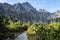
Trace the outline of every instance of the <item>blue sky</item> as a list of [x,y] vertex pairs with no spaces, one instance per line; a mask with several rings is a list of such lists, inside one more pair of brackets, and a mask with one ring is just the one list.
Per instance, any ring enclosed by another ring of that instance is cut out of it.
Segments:
[[41,9],[46,9],[47,11],[54,12],[57,10],[60,10],[60,0],[0,0],[0,2],[4,3],[4,2],[12,4],[20,2],[21,3],[25,2],[29,2],[32,6],[38,10]]

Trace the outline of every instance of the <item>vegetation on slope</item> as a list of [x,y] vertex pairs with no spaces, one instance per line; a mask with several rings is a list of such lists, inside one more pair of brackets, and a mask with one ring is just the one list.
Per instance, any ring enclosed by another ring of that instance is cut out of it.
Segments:
[[28,39],[31,40],[60,40],[60,23],[56,22],[52,22],[48,24],[37,24],[39,25],[34,24],[29,27],[27,31]]
[[5,18],[5,17],[0,15],[0,38],[1,40],[5,40],[7,38],[14,39],[18,33],[22,33],[23,31],[27,30],[27,32],[28,40],[60,40],[60,23],[58,22],[50,22],[49,24],[39,23],[41,24],[36,24],[29,22],[23,23],[19,20],[14,21],[10,18],[12,17],[10,17],[6,19]]

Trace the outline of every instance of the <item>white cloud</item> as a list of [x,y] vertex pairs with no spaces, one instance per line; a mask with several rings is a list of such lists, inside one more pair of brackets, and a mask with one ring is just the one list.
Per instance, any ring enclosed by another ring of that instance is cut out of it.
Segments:
[[18,2],[23,3],[21,2],[26,2],[28,0],[0,0],[1,3],[6,3],[4,2],[11,4],[13,4]]
[[1,3],[2,1],[2,3],[7,1],[5,0],[0,0]]
[[19,2],[19,0],[0,0],[1,3],[6,3],[4,2],[11,4],[13,4]]

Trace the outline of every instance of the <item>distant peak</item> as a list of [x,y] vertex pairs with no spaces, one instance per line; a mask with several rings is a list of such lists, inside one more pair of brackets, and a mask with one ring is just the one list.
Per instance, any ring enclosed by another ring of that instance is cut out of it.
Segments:
[[60,13],[60,10],[57,10],[58,13]]
[[60,13],[60,10],[58,10],[54,13]]
[[47,10],[43,9],[39,9],[39,12],[49,12]]

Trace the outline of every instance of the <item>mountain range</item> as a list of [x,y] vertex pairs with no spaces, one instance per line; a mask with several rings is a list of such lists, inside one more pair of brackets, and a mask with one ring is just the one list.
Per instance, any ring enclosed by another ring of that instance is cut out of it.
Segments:
[[[60,11],[59,10],[55,11],[57,12],[51,13],[44,9],[39,9],[39,11],[35,9],[32,5],[27,2],[23,2],[25,3],[16,3],[12,5],[7,3],[0,3],[0,15],[2,15],[6,17],[7,19],[9,16],[12,17],[13,20],[20,20],[24,22],[26,22],[30,21],[34,23],[44,22],[47,23],[45,22],[50,22],[51,20],[55,20],[57,17],[59,19],[60,17]],[[58,21],[59,21],[59,20],[58,20]]]

